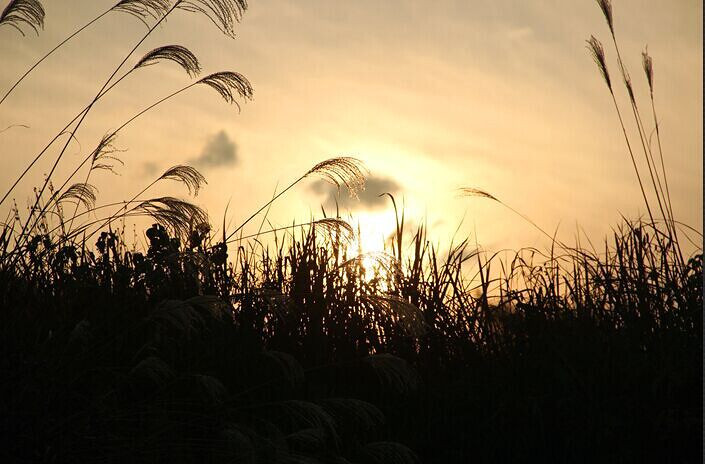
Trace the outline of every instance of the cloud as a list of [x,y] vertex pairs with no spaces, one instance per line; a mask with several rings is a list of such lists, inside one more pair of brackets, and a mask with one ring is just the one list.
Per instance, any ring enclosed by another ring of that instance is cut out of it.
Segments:
[[323,180],[319,180],[311,184],[309,188],[314,194],[320,197],[325,197],[321,204],[327,208],[335,208],[336,199],[340,209],[375,209],[383,207],[388,201],[388,198],[379,196],[384,193],[389,193],[393,194],[402,188],[395,180],[384,177],[371,175],[367,178],[365,184],[365,190],[358,192],[358,198],[351,196],[349,190],[344,186],[338,191],[337,187]]
[[237,164],[238,159],[237,152],[237,148],[235,144],[223,130],[221,130],[209,139],[203,149],[199,156],[191,160],[192,164],[198,167],[206,168],[213,167],[220,167]]

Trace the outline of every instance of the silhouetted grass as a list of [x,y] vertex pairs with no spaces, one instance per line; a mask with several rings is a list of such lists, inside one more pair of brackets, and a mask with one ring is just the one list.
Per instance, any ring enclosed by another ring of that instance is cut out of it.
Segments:
[[[208,229],[192,230],[187,243],[182,243],[157,224],[146,232],[151,244],[146,254],[127,251],[120,236],[103,232],[93,251],[39,242],[29,253],[32,272],[19,275],[3,270],[3,364],[6,431],[15,437],[12,452],[38,452],[57,462],[125,456],[147,462],[159,459],[225,461],[229,453],[250,453],[263,462],[286,462],[295,453],[302,462],[330,462],[336,454],[355,462],[386,462],[360,456],[398,445],[365,446],[374,441],[398,441],[412,447],[426,462],[499,461],[677,461],[698,456],[700,435],[700,345],[702,298],[702,256],[696,256],[680,269],[659,251],[651,228],[644,224],[630,224],[619,232],[600,257],[580,249],[546,261],[522,251],[506,266],[501,279],[468,281],[463,264],[487,276],[491,261],[459,244],[443,260],[418,230],[406,256],[379,256],[374,278],[364,278],[361,268],[371,261],[348,258],[345,243],[314,227],[253,259],[244,244],[229,259],[223,247],[209,246]],[[324,405],[339,406],[349,423],[340,423]]]
[[[7,462],[234,462],[257,463],[562,462],[696,462],[701,452],[702,247],[691,258],[683,255],[671,203],[653,98],[652,57],[643,54],[661,165],[659,173],[626,69],[618,57],[651,181],[644,182],[619,107],[613,99],[650,220],[625,222],[597,249],[555,241],[549,255],[527,247],[508,260],[473,249],[464,240],[441,251],[429,243],[424,226],[409,234],[390,194],[398,223],[385,252],[360,256],[350,244],[355,231],[340,218],[324,218],[289,227],[266,229],[245,237],[242,229],[303,180],[316,176],[354,192],[364,184],[365,168],[356,158],[342,157],[322,161],[304,172],[232,230],[214,232],[205,211],[187,200],[151,194],[163,181],[178,181],[194,196],[207,180],[191,166],[173,166],[124,202],[100,205],[89,175],[95,170],[112,170],[121,163],[115,141],[118,132],[147,111],[198,84],[208,85],[230,104],[251,98],[253,90],[246,78],[235,72],[212,73],[153,103],[104,136],[64,182],[55,187],[51,175],[94,104],[134,70],[168,60],[195,78],[202,68],[195,55],[182,46],[168,45],[149,51],[128,71],[119,72],[139,47],[140,40],[93,99],[30,163],[0,202],[4,202],[22,178],[63,134],[70,134],[25,217],[13,207],[0,234],[0,433],[4,440],[0,455]],[[72,35],[45,57],[110,11],[128,12],[147,24],[145,38],[175,9],[205,14],[228,37],[247,6],[243,0],[122,0]],[[38,1],[14,2],[3,12],[3,22],[40,28],[44,13]],[[123,222],[139,215],[157,222],[146,231],[148,250],[136,250],[125,235]],[[615,91],[603,46],[594,37],[587,43],[613,98]],[[466,187],[461,193],[499,202],[548,235],[538,225],[488,192]],[[610,1],[599,0],[613,38],[615,28]],[[654,217],[648,197],[656,198],[662,218]],[[72,181],[84,168],[85,182]],[[4,100],[36,64],[5,94]]]

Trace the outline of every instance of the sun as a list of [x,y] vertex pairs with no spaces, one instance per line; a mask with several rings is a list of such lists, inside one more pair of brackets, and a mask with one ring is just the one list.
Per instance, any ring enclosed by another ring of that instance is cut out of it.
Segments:
[[389,211],[382,212],[361,212],[355,215],[354,221],[351,224],[355,230],[356,236],[352,244],[351,249],[362,255],[368,255],[362,259],[363,266],[368,270],[373,269],[379,262],[373,257],[390,249],[385,246],[393,235],[396,229],[396,224],[393,212]]

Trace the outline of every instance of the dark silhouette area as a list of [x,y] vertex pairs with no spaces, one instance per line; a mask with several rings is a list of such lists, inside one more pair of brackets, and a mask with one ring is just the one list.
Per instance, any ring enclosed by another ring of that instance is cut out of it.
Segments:
[[[222,249],[209,249],[203,231],[192,231],[186,244],[170,236],[157,224],[146,232],[151,244],[146,254],[127,252],[120,237],[104,232],[92,252],[68,246],[57,250],[38,239],[30,252],[32,273],[21,277],[2,271],[2,416],[3,455],[28,462],[158,462],[505,462],[693,462],[700,456],[700,361],[702,294],[702,257],[696,257],[666,281],[645,264],[666,265],[654,251],[653,237],[645,226],[630,228],[615,238],[618,253],[601,262],[575,254],[576,275],[569,276],[551,267],[517,263],[515,271],[530,280],[520,291],[507,286],[500,306],[489,303],[485,291],[474,297],[464,287],[460,265],[473,257],[462,243],[442,262],[418,231],[404,272],[381,272],[371,280],[363,279],[360,259],[347,259],[342,243],[318,236],[315,227],[292,243],[256,260],[241,248],[234,258],[244,264],[241,272],[235,272]],[[562,294],[554,284],[562,278],[572,278]]]
[[[166,181],[178,182],[194,197],[207,180],[198,170],[181,164],[168,169],[124,202],[98,204],[97,188],[89,182],[94,170],[114,171],[123,165],[115,141],[120,132],[150,110],[201,83],[235,106],[252,98],[254,88],[238,72],[222,71],[198,78],[202,68],[194,53],[180,45],[160,46],[137,58],[139,46],[174,12],[203,15],[229,38],[248,5],[244,0],[121,0],[67,37],[28,69],[3,95],[0,107],[29,73],[78,34],[111,13],[128,13],[148,28],[89,103],[29,163],[0,201],[10,212],[0,232],[0,458],[1,462],[216,463],[364,464],[541,462],[680,463],[701,461],[703,257],[700,244],[690,257],[682,251],[681,238],[698,233],[674,219],[653,95],[653,62],[646,50],[641,57],[651,97],[654,140],[645,126],[616,42],[610,1],[597,0],[610,29],[638,135],[628,136],[602,44],[592,36],[587,46],[611,95],[648,214],[648,219],[623,222],[598,250],[566,245],[496,196],[468,186],[460,194],[495,202],[517,214],[553,240],[550,254],[531,248],[517,251],[510,260],[470,248],[467,240],[439,249],[429,242],[424,225],[410,231],[392,193],[361,197],[366,205],[392,204],[397,225],[384,253],[358,253],[353,228],[337,216],[279,228],[266,227],[269,206],[308,179],[319,193],[331,193],[319,182],[328,182],[336,192],[360,193],[368,173],[362,163],[354,157],[328,158],[305,171],[235,227],[214,228],[206,212],[192,201],[152,193]],[[150,104],[106,134],[64,181],[55,171],[95,103],[128,76],[146,66],[175,63],[194,79],[191,84]],[[10,0],[0,15],[0,28],[41,31],[46,13],[38,0]],[[26,214],[5,203],[21,181],[63,136],[51,168],[35,191]],[[204,165],[221,166],[238,160],[235,145],[222,132],[207,145],[199,159]],[[140,250],[125,232],[124,222],[147,217],[154,223],[145,231],[146,249]],[[391,179],[371,177],[377,190],[399,188]],[[256,233],[244,233],[245,226],[260,224]]]

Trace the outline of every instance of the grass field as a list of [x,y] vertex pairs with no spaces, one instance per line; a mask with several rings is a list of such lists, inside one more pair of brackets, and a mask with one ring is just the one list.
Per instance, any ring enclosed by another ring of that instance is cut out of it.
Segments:
[[[115,137],[137,117],[198,84],[210,87],[230,104],[250,99],[254,90],[244,75],[226,70],[200,78],[198,58],[184,46],[158,47],[137,60],[137,48],[175,8],[206,16],[228,36],[248,6],[243,0],[123,0],[107,11],[128,13],[146,21],[148,31],[83,110],[39,153],[1,199],[8,212],[0,237],[0,425],[2,462],[386,463],[545,462],[700,462],[702,425],[702,235],[674,218],[653,93],[653,62],[645,51],[642,65],[652,98],[648,120],[639,110],[631,80],[619,56],[617,74],[611,76],[603,45],[592,36],[587,44],[614,104],[649,217],[621,223],[598,246],[567,245],[489,193],[468,186],[460,192],[509,208],[553,240],[550,254],[528,247],[507,258],[476,250],[466,239],[439,249],[428,240],[425,226],[410,230],[392,195],[397,228],[383,253],[359,253],[355,229],[335,216],[275,230],[266,227],[267,208],[305,179],[320,178],[354,193],[364,186],[365,166],[355,158],[332,158],[312,166],[235,228],[218,227],[194,201],[152,193],[164,182],[176,181],[194,196],[206,180],[193,166],[173,166],[125,202],[99,205],[91,173],[121,167]],[[148,105],[101,140],[65,181],[53,175],[68,146],[95,103],[130,73],[169,61],[197,79],[179,91]],[[55,155],[54,166],[34,192],[27,213],[8,203],[17,184],[41,157]],[[0,18],[1,25],[40,31],[45,13],[37,0],[11,0]],[[154,224],[145,231],[149,248],[138,250],[124,229],[133,219],[147,217]],[[610,1],[599,0],[618,54]],[[614,95],[624,83],[630,107],[624,112]],[[628,135],[623,118],[633,117],[637,135]],[[260,223],[258,233],[245,237],[243,227]]]

